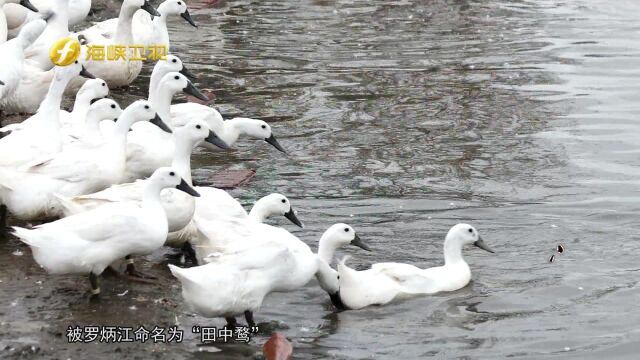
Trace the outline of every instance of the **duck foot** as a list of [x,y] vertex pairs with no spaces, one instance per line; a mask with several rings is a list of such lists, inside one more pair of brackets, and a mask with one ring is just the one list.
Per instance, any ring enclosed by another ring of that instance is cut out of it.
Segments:
[[245,318],[249,327],[252,328],[256,327],[256,325],[253,316],[253,312],[248,310],[244,312]]
[[192,266],[196,266],[198,265],[198,261],[196,256],[196,252],[194,250],[192,246],[189,242],[185,242],[181,248],[183,259],[184,259],[183,264],[187,265],[187,262],[191,262]]
[[127,274],[129,279],[135,281],[149,283],[155,283],[156,277],[152,275],[141,272],[136,269],[132,258],[129,256],[126,257],[127,263],[125,273]]
[[7,226],[7,207],[4,205],[0,205],[0,237],[6,238],[9,233],[9,229],[10,230]]
[[226,327],[231,329],[235,329],[237,326],[237,321],[235,317],[225,317],[225,319],[227,322],[227,323]]
[[91,272],[89,275],[89,279],[91,286],[91,293],[89,297],[89,302],[94,303],[98,301],[100,297],[99,297],[101,290],[99,284],[99,280],[98,276]]

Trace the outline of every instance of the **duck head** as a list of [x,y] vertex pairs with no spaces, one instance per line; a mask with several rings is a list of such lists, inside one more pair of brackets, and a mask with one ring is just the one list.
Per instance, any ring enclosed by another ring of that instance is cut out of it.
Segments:
[[257,221],[262,222],[267,218],[273,215],[278,215],[283,216],[299,227],[304,228],[303,224],[297,217],[288,198],[282,194],[274,193],[257,200],[250,212],[250,217],[254,218]]
[[367,251],[371,251],[370,247],[366,243],[362,241],[358,235],[352,227],[346,224],[342,223],[332,225],[329,229],[326,230],[321,239],[321,242],[330,244],[336,249],[339,247],[346,245],[350,245],[355,246]]
[[179,174],[175,169],[168,167],[161,167],[154,172],[149,179],[150,183],[159,187],[160,188],[169,188],[173,187],[195,197],[199,197],[200,195],[197,191],[192,188]]
[[188,140],[192,145],[192,147],[203,141],[223,149],[227,149],[230,147],[212,131],[204,120],[195,119],[188,122],[186,125],[177,127],[173,130],[176,136]]
[[99,99],[91,104],[87,113],[87,120],[91,118],[95,119],[99,122],[103,120],[115,120],[121,115],[123,111],[115,100],[111,99]]
[[109,89],[107,83],[101,79],[97,78],[87,80],[82,86],[76,95],[76,99],[79,97],[90,99],[90,103],[93,103],[100,99],[105,98],[109,93]]
[[486,245],[484,241],[476,229],[472,226],[468,224],[457,224],[451,228],[447,234],[445,241],[445,259],[448,251],[453,252],[457,250],[458,253],[465,245],[473,245],[488,252],[495,253],[490,247]]
[[167,0],[159,5],[158,10],[163,16],[179,15],[194,27],[198,27],[197,26],[191,17],[186,4],[184,0]]
[[162,77],[160,84],[161,88],[166,89],[170,89],[170,92],[175,94],[180,91],[193,96],[201,100],[207,101],[208,99],[194,86],[192,82],[188,80],[186,76],[178,72],[170,72]]
[[144,100],[138,100],[127,107],[124,111],[118,122],[122,121],[127,131],[135,122],[142,121],[148,121],[157,126],[162,130],[169,133],[172,133],[172,129],[167,126],[156,112],[148,101]]
[[270,125],[264,121],[256,119],[246,118],[235,118],[228,121],[236,122],[236,125],[240,132],[250,137],[257,139],[263,140],[265,141],[283,153],[287,153],[283,147],[280,144],[273,134]]
[[69,80],[73,79],[74,77],[79,76],[89,79],[95,79],[95,77],[89,72],[86,69],[80,62],[81,61],[76,60],[75,62],[67,66],[56,66],[54,71],[54,75],[55,79],[62,80],[62,79]]

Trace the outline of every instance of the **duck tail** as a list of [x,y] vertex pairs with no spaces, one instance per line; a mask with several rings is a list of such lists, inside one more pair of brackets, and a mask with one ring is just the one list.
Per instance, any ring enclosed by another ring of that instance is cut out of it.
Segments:
[[82,207],[76,204],[73,199],[57,193],[54,193],[53,196],[58,202],[60,206],[60,210],[65,218],[66,217],[82,212]]
[[32,235],[33,230],[15,226],[11,227],[13,231],[10,233],[26,244],[32,247],[37,246],[33,240],[33,233]]
[[185,270],[181,268],[172,264],[168,264],[168,266],[173,276],[175,277],[182,282],[188,279],[183,272]]

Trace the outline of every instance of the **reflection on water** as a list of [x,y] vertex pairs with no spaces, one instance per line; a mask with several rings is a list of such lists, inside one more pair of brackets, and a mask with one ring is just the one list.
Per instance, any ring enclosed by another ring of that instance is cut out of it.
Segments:
[[[292,339],[298,359],[348,358],[415,359],[431,355],[447,357],[577,357],[630,356],[639,338],[634,300],[637,296],[638,208],[638,174],[640,169],[637,115],[639,32],[635,19],[640,6],[636,1],[473,1],[457,0],[417,1],[347,0],[271,1],[243,0],[191,11],[200,28],[194,33],[180,21],[172,22],[175,50],[199,75],[198,86],[216,92],[216,105],[228,118],[239,115],[267,119],[291,155],[285,158],[266,144],[244,141],[233,154],[198,154],[195,165],[214,169],[257,168],[256,179],[233,194],[249,202],[273,190],[288,195],[308,228],[301,230],[286,226],[315,248],[321,232],[333,222],[348,222],[375,248],[371,254],[348,249],[356,266],[383,261],[402,261],[426,267],[440,263],[444,235],[450,226],[461,221],[474,223],[497,254],[467,250],[475,281],[460,291],[380,307],[336,313],[319,287],[310,286],[296,293],[269,296],[256,320],[282,322],[274,325]],[[191,317],[180,301],[179,289],[167,274],[171,289],[137,290],[149,297],[165,296],[177,303],[175,308],[136,320],[149,323],[156,317],[173,324],[174,310],[182,327],[220,322]],[[227,349],[221,353],[200,353],[188,344],[161,349],[177,358],[242,358],[240,350]],[[83,302],[58,322],[105,322],[100,312],[88,312]],[[127,91],[114,96],[127,102],[146,91],[144,76]],[[552,265],[547,262],[559,242],[567,249]],[[126,306],[127,299],[112,299],[111,307]]]

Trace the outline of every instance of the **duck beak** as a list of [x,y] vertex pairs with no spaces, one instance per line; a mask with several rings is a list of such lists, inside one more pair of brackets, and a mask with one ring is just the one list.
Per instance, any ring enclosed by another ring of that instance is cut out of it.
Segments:
[[291,207],[289,211],[284,214],[285,217],[300,228],[304,228],[304,226],[300,220],[297,217],[292,207]]
[[0,80],[0,85],[5,85],[5,83],[4,82]]
[[168,133],[172,133],[172,130],[165,124],[157,113],[156,114],[154,118],[150,120],[150,124],[151,123],[157,126],[164,131]]
[[217,136],[214,132],[210,130],[209,134],[205,140],[205,141],[222,149],[227,150],[232,148],[225,142]]
[[371,251],[370,247],[360,239],[360,238],[357,234],[353,237],[355,238],[349,243],[352,245],[362,248],[362,249],[367,251]]
[[39,10],[28,0],[22,0],[18,3],[22,6],[34,12],[39,12]]
[[151,6],[148,0],[145,0],[144,5],[140,7],[143,11],[144,10],[150,14],[150,15],[159,17],[162,15],[152,6]]
[[176,186],[176,189],[180,190],[192,196],[196,197],[200,197],[200,194],[195,190],[183,179],[181,179],[181,183],[180,184]]
[[481,236],[479,239],[473,243],[473,245],[479,248],[489,252],[491,253],[495,253],[496,252],[486,245]]
[[183,90],[184,93],[191,95],[201,100],[205,101],[209,101],[209,99],[204,95],[189,81],[187,86]]
[[270,144],[278,150],[285,154],[287,153],[274,136],[273,133],[270,137],[265,139],[266,142]]
[[95,76],[89,72],[88,72],[84,66],[82,66],[81,72],[78,74],[81,76],[90,79],[95,79]]
[[1,139],[11,134],[11,132],[13,131],[9,130],[5,132],[0,132],[0,139]]
[[183,64],[182,70],[178,71],[182,74],[191,80],[195,80],[196,78],[196,76],[187,69]]
[[198,27],[193,20],[190,15],[189,11],[187,10],[180,15],[183,19],[184,19],[191,25],[196,28]]

